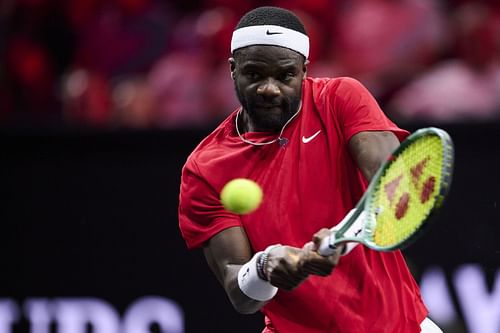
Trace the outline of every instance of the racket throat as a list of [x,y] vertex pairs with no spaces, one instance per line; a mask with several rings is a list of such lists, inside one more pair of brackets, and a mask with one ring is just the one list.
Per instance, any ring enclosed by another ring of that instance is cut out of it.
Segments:
[[356,208],[348,213],[340,223],[331,229],[330,235],[322,241],[318,250],[319,253],[324,256],[328,256],[334,254],[340,244],[346,243],[342,255],[349,252],[355,247],[348,243],[351,242],[363,242],[364,230],[366,214],[362,209]]

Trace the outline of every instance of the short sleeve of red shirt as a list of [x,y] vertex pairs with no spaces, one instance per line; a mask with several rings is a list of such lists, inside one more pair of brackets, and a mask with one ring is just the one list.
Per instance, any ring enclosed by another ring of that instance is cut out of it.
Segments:
[[354,135],[362,131],[392,131],[398,138],[401,142],[408,134],[408,132],[397,127],[383,112],[375,99],[367,89],[358,81],[352,78],[345,77],[334,80],[331,89],[336,90],[330,94],[331,99],[330,103],[333,107],[334,114],[338,119],[339,124],[341,124],[344,138],[347,141]]
[[216,190],[200,175],[195,163],[193,160],[188,160],[182,171],[180,196],[179,201],[179,225],[183,236],[189,249],[200,247],[208,240],[216,234],[225,229],[236,226],[241,226],[241,222],[238,216],[225,210],[221,204]]

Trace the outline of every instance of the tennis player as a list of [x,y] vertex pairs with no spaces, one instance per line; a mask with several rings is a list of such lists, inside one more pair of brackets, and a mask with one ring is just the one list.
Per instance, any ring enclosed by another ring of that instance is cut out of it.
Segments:
[[[323,333],[327,332],[356,333],[366,332],[375,333],[442,332],[427,316],[428,312],[421,298],[418,288],[400,252],[377,252],[362,246],[339,247],[333,255],[323,258],[316,251],[328,228],[341,221],[361,197],[368,182],[388,156],[408,134],[389,120],[364,86],[352,78],[312,78],[306,76],[309,48],[309,39],[302,23],[292,12],[277,7],[260,7],[249,12],[242,17],[233,33],[231,44],[230,70],[241,105],[208,136],[198,146],[189,157],[182,171],[179,212],[180,229],[189,249],[203,248],[208,264],[225,290],[235,309],[241,313],[263,312],[265,316],[265,332],[296,333]],[[224,210],[219,200],[219,193],[227,182],[236,177],[251,178],[263,187],[264,201],[255,212],[242,216]]]

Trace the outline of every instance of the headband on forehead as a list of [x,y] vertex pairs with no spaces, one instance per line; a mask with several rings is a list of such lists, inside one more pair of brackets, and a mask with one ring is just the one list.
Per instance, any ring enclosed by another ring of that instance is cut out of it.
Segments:
[[309,53],[309,40],[308,36],[298,31],[275,25],[258,25],[254,26],[248,26],[237,29],[233,33],[231,43],[231,54],[237,49],[253,45],[271,45],[284,47],[295,51],[303,55],[307,60]]

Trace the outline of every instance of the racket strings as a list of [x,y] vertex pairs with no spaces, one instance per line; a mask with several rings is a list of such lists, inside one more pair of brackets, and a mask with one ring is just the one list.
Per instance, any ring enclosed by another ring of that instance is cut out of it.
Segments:
[[374,195],[368,206],[370,212],[375,218],[376,222],[373,229],[373,243],[379,247],[392,247],[404,242],[418,230],[427,217],[432,211],[440,192],[442,167],[443,163],[443,147],[441,139],[435,134],[421,137],[401,151],[393,160],[391,164],[387,167],[374,191]]

